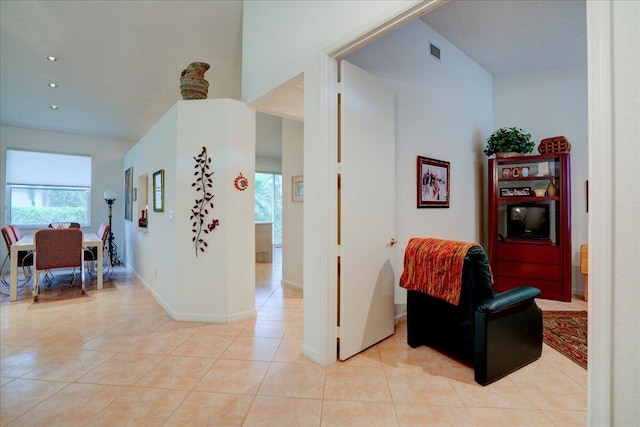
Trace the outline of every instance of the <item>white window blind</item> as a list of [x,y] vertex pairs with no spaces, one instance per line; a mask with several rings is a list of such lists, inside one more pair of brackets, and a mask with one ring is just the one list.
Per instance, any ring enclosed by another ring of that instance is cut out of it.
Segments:
[[57,222],[76,222],[84,226],[90,226],[91,210],[91,157],[87,156],[8,149],[6,155],[7,221],[12,224],[36,228]]
[[6,185],[41,185],[91,187],[91,157],[87,156],[28,151],[8,149],[6,153]]

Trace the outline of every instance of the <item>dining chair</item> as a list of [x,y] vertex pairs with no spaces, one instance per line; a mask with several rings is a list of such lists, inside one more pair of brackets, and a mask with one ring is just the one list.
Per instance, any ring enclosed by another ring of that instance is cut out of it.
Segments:
[[[7,254],[0,269],[0,280],[5,286],[9,286],[9,282],[5,278],[10,269],[11,245],[17,242],[21,236],[20,231],[16,234],[14,226],[8,226],[2,227],[1,231],[7,250]],[[33,264],[33,255],[32,251],[18,251],[17,256],[17,266],[23,268],[25,279],[23,280],[19,280],[18,283],[19,290],[21,291],[23,286],[31,280],[31,275],[30,268]]]
[[71,228],[81,228],[80,224],[77,222],[53,222],[48,225],[48,228],[60,229]]
[[[106,248],[107,239],[110,232],[110,226],[106,223],[101,223],[96,234],[102,241],[103,249],[103,266],[105,267],[103,270],[103,276],[105,276],[112,273],[112,266]],[[98,253],[98,247],[89,247],[85,249],[85,260],[89,259],[90,265],[89,274],[92,278],[94,262],[97,261]]]
[[[70,228],[65,229],[45,229],[37,231],[34,237],[34,252],[35,278],[33,286],[33,295],[34,301],[38,300],[39,290],[39,272],[43,270],[47,270],[55,268],[66,268],[81,267],[81,272],[82,294],[85,294],[85,273],[83,239],[83,234],[80,229]],[[72,278],[72,286],[74,285],[75,277]]]

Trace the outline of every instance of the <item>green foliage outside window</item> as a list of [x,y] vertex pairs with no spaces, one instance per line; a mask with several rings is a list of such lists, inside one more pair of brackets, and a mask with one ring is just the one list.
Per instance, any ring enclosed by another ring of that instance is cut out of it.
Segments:
[[40,225],[58,222],[77,222],[81,224],[87,224],[89,221],[87,215],[87,211],[85,207],[13,207],[11,211],[11,221],[13,224],[26,225]]
[[254,214],[256,222],[273,222],[273,244],[278,245],[282,244],[282,179],[281,175],[262,173],[255,173],[255,197]]

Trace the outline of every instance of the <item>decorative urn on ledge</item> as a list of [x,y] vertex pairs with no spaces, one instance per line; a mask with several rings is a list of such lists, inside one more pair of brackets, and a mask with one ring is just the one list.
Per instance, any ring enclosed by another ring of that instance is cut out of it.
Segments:
[[182,71],[180,81],[180,87],[183,100],[203,99],[207,98],[209,83],[204,78],[204,73],[210,68],[209,64],[202,62],[193,62],[187,66],[185,70]]

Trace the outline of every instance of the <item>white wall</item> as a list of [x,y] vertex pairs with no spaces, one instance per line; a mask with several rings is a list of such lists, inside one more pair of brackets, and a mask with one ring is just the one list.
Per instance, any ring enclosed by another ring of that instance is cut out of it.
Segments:
[[610,208],[613,219],[613,279],[611,284],[613,299],[611,304],[613,316],[611,393],[612,399],[612,416],[611,425],[618,426],[635,425],[640,418],[640,311],[638,307],[640,300],[640,269],[638,265],[640,258],[640,196],[638,170],[640,163],[640,53],[640,2],[612,2],[613,47],[612,56],[613,97],[614,101],[613,140],[613,204]]
[[[376,76],[385,78],[395,91],[396,115],[396,227],[398,244],[394,266],[397,282],[403,269],[404,248],[411,237],[433,237],[482,243],[482,216],[483,206],[482,189],[484,156],[482,141],[490,131],[492,122],[491,101],[491,75],[422,21],[416,20],[347,57],[349,61]],[[416,209],[416,159],[418,155],[450,162],[450,207],[443,209]],[[442,61],[435,60],[425,48],[430,41],[441,48]],[[406,291],[396,286],[396,304],[406,304]]]
[[303,175],[304,143],[304,126],[302,122],[284,119],[283,125],[282,189],[283,194],[282,207],[283,228],[282,261],[282,284],[302,289],[303,285],[303,203],[292,201],[292,176]]
[[541,139],[556,136],[566,136],[571,144],[571,178],[572,190],[571,199],[572,215],[571,222],[572,244],[572,290],[574,294],[584,295],[584,278],[580,271],[580,245],[588,243],[588,215],[586,211],[586,181],[588,177],[588,128],[587,105],[587,71],[585,67],[577,67],[520,73],[514,73],[495,75],[493,81],[493,129],[517,126],[530,133],[536,144],[533,154],[538,154],[537,145]]
[[350,35],[359,33],[358,28],[383,14],[390,16],[392,11],[409,7],[417,1],[411,0],[399,1],[395,0],[325,1],[263,1],[244,1],[243,6],[242,95],[242,99],[249,102],[254,100],[301,73],[315,58],[318,52],[326,48],[337,40]]
[[[127,263],[160,304],[177,320],[226,322],[249,317],[254,313],[255,267],[252,256],[254,244],[253,192],[235,190],[233,183],[239,172],[244,174],[253,186],[255,139],[255,112],[237,100],[214,100],[180,101],[126,154],[124,168],[134,167],[135,183],[139,175],[148,174],[150,179],[155,171],[165,169],[165,212],[149,212],[148,230],[139,230],[136,222],[126,222],[127,245],[133,249],[127,254]],[[214,205],[207,216],[207,224],[215,217],[221,224],[210,233],[201,235],[208,245],[205,251],[197,254],[193,241],[191,209],[198,194],[191,185],[195,180],[194,157],[199,155],[203,146],[207,148],[210,159],[213,183]]]
[[[92,159],[91,225],[88,231],[96,231],[100,223],[108,221],[108,207],[103,196],[104,191],[109,188],[114,189],[118,195],[113,208],[113,216],[112,221],[114,237],[120,259],[124,259],[125,246],[124,241],[124,184],[123,161],[124,155],[134,142],[81,135],[43,131],[31,129],[7,126],[0,126],[0,189],[0,206],[3,214],[0,219],[0,225],[4,226],[6,219],[6,197],[5,193],[6,183],[5,168],[6,148],[45,151],[57,153],[90,155]],[[3,244],[0,252],[3,260],[6,255],[6,249]],[[28,234],[32,234],[35,230],[26,229],[22,230]],[[37,165],[25,165],[25,167],[37,167]]]

